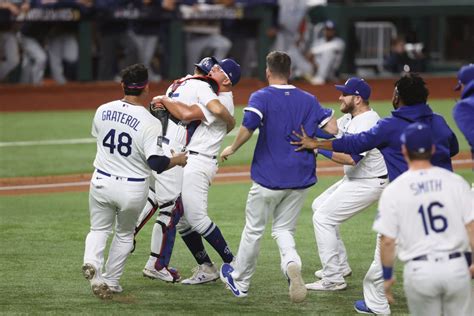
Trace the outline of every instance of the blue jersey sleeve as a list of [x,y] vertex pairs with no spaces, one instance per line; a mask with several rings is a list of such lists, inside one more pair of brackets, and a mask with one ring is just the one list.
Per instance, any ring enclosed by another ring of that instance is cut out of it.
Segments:
[[333,140],[333,150],[337,152],[343,152],[349,154],[357,154],[365,152],[375,148],[384,143],[389,135],[388,129],[388,125],[385,120],[381,120],[374,127],[367,131],[356,134],[350,135],[345,135],[339,139]]
[[315,100],[317,109],[316,114],[318,118],[318,128],[322,128],[331,118],[333,116],[334,112],[332,109],[322,107],[318,100],[315,98],[314,97]]
[[251,130],[254,130],[259,127],[265,118],[266,108],[266,104],[264,96],[261,92],[255,92],[250,97],[248,106],[244,110],[244,116],[243,120],[242,125]]
[[474,113],[473,109],[474,107],[467,102],[462,100],[453,108],[453,116],[455,121],[459,128],[466,138],[468,142],[471,147],[471,151],[474,151],[474,125],[472,121],[474,117]]

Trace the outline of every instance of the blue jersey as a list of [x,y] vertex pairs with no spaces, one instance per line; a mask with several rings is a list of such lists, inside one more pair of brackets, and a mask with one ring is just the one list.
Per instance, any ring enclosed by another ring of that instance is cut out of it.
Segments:
[[242,125],[251,130],[260,129],[251,167],[251,177],[253,181],[269,189],[296,189],[308,187],[316,183],[316,176],[315,171],[316,163],[313,151],[307,151],[295,152],[295,146],[290,144],[290,140],[296,140],[292,133],[294,131],[300,131],[303,125],[308,135],[314,136],[318,127],[324,126],[333,115],[333,110],[322,108],[314,96],[291,85],[272,85],[257,91],[251,95],[248,106],[244,110],[244,119]]
[[410,124],[414,122],[421,122],[431,126],[435,146],[436,150],[431,160],[433,165],[452,171],[451,157],[455,155],[459,152],[459,148],[457,138],[442,116],[432,112],[431,108],[426,104],[417,104],[419,105],[403,106],[392,112],[392,116],[379,121],[378,124],[368,131],[352,135],[344,135],[341,139],[333,140],[333,147],[334,151],[352,154],[361,153],[376,148],[380,150],[384,158],[388,171],[390,181],[392,181],[409,168],[402,154],[400,137],[405,128]]
[[474,156],[474,81],[472,81],[465,86],[461,96],[461,100],[456,104],[453,110],[453,116],[459,128],[462,132],[466,138],[471,148],[471,152],[472,152]]

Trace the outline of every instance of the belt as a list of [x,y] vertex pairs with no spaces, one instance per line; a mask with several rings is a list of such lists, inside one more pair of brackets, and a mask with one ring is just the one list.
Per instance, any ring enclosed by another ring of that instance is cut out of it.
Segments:
[[186,124],[182,121],[170,114],[169,119],[173,121],[175,124],[180,125],[186,126],[188,124]]
[[209,155],[200,153],[195,151],[189,150],[189,154],[194,155],[200,155],[210,158],[215,159],[218,157],[214,155],[214,156]]
[[383,175],[376,178],[380,179],[387,179],[388,178],[388,174]]
[[[416,257],[411,260],[413,261],[427,261],[428,259],[428,255],[422,255],[417,257]],[[448,255],[449,260],[450,259],[453,259],[458,258],[462,256],[462,253],[460,252],[455,252]],[[437,261],[439,260],[434,260]]]
[[115,176],[101,170],[100,169],[96,169],[98,173],[102,174],[103,175],[108,177],[115,178],[116,180],[124,178],[131,182],[144,182],[145,180],[145,178],[130,178]]

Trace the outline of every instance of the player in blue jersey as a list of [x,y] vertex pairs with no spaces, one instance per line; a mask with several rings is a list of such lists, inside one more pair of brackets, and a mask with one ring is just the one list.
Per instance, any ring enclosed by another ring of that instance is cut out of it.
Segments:
[[[401,174],[407,170],[408,166],[402,154],[400,136],[407,126],[415,122],[425,123],[431,129],[436,150],[431,159],[433,165],[452,171],[451,157],[457,154],[459,150],[457,138],[442,116],[433,112],[427,103],[429,91],[425,86],[425,82],[419,75],[410,73],[404,76],[396,82],[392,99],[394,110],[391,116],[380,120],[377,125],[365,132],[351,135],[344,135],[341,139],[320,141],[304,134],[304,129],[302,135],[295,133],[301,140],[292,143],[299,146],[296,150],[320,148],[350,154],[358,154],[375,148],[379,149],[383,156],[386,164],[390,181],[394,180]],[[378,235],[374,259],[364,279],[364,300],[356,301],[355,308],[359,313],[390,314],[390,307],[384,293],[383,287],[382,268],[380,262],[380,239]]]
[[462,67],[458,73],[458,84],[455,90],[462,90],[461,99],[455,106],[453,110],[453,116],[459,128],[466,138],[471,148],[472,155],[474,158],[474,123],[473,125],[474,117],[474,64],[470,64]]
[[300,302],[305,299],[307,292],[301,273],[301,260],[295,248],[294,234],[297,220],[309,188],[316,183],[315,169],[316,165],[313,151],[295,152],[289,142],[292,138],[292,131],[303,125],[310,135],[315,135],[318,127],[331,134],[336,134],[338,130],[332,110],[323,108],[314,96],[289,84],[288,79],[290,75],[291,59],[286,53],[275,51],[268,54],[266,59],[267,63],[266,74],[270,86],[259,90],[252,94],[245,109],[242,125],[233,143],[222,151],[221,158],[225,160],[249,140],[255,130],[260,129],[251,168],[251,176],[253,183],[248,196],[246,208],[246,221],[237,255],[231,264],[223,264],[220,271],[221,280],[227,284],[236,297],[247,297],[250,280],[255,270],[260,247],[260,241],[264,233],[266,224],[273,216],[272,235],[278,245],[281,257],[281,269],[289,281],[289,293],[291,301]]

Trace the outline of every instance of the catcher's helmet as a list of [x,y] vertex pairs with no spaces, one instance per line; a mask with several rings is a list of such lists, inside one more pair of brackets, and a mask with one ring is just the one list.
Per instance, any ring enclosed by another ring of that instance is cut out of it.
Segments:
[[214,65],[218,63],[217,59],[214,57],[205,57],[199,63],[193,64],[197,67],[207,75],[211,70]]

